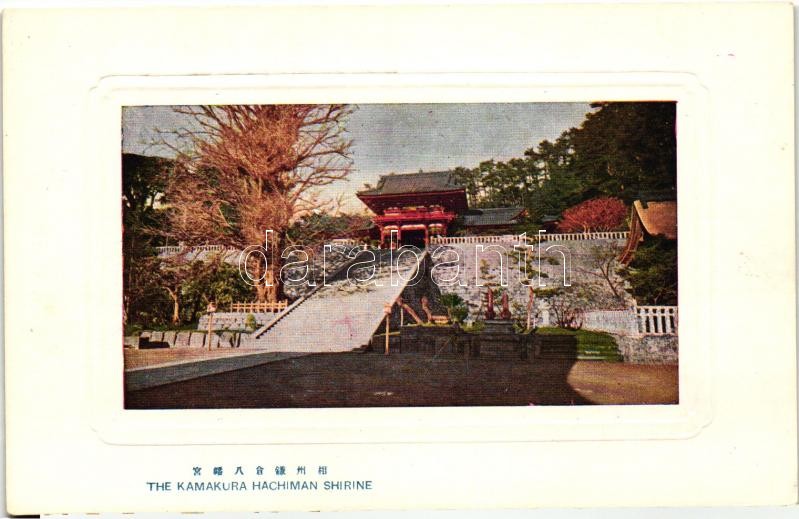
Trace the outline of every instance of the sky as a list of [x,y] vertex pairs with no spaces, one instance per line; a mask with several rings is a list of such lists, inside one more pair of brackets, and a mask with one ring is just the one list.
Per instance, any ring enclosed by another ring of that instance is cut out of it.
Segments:
[[[332,197],[344,194],[345,210],[360,210],[363,206],[353,195],[367,183],[375,184],[381,174],[447,170],[460,166],[473,167],[483,161],[493,159],[499,161],[522,156],[524,151],[545,139],[554,140],[565,130],[580,125],[591,108],[587,103],[492,103],[460,104],[357,104],[346,125],[352,142],[353,171],[347,180],[337,182],[324,189]],[[144,106],[123,108],[123,152],[150,155],[170,156],[169,150],[151,145],[158,139],[158,130],[169,131],[192,124],[184,115],[175,113],[170,106]]]

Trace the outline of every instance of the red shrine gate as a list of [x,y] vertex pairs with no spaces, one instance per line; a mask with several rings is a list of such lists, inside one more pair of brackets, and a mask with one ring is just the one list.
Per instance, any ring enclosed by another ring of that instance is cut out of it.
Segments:
[[469,232],[500,231],[518,223],[518,218],[525,212],[522,207],[469,209],[465,189],[451,171],[385,175],[381,176],[376,186],[365,189],[357,193],[358,198],[374,212],[373,222],[379,230],[381,246],[415,245],[423,248],[429,243],[430,237],[448,235],[456,219]]
[[447,211],[440,205],[418,207],[418,206],[400,208],[396,207],[387,208],[382,215],[375,216],[373,220],[379,229],[380,233],[381,246],[392,243],[392,231],[394,234],[393,242],[395,246],[400,243],[421,246],[427,246],[430,236],[446,236],[448,227],[457,216],[455,212]]
[[446,235],[449,228],[455,219],[467,209],[467,203],[465,189],[451,172],[422,172],[413,174],[389,175],[382,175],[376,187],[360,191],[356,196],[375,213],[373,221],[380,231],[381,246],[390,245],[410,244],[422,247],[427,245],[431,236]]

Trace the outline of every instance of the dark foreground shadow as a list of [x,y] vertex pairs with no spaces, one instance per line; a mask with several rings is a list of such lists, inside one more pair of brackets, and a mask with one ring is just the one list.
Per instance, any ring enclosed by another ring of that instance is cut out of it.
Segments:
[[479,357],[442,358],[423,354],[340,353],[336,354],[316,354],[274,362],[254,367],[126,393],[124,406],[129,409],[246,408],[379,407],[577,405],[594,403],[579,394],[569,383],[568,378],[575,361],[574,356],[564,355],[527,361],[490,360]]

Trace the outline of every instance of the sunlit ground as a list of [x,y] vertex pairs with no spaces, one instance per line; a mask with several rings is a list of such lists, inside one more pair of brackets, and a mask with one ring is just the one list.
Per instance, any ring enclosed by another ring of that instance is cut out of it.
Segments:
[[233,349],[227,348],[213,349],[209,350],[198,348],[160,348],[156,349],[124,349],[124,369],[134,369],[144,367],[152,367],[167,364],[192,361],[215,358],[238,356],[245,354],[253,354],[254,350]]

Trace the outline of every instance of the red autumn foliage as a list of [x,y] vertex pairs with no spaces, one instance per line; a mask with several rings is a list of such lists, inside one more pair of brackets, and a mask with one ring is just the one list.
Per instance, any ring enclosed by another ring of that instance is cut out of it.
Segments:
[[614,197],[601,197],[588,200],[572,207],[564,211],[558,226],[559,231],[564,233],[612,231],[621,228],[629,211],[622,200]]

